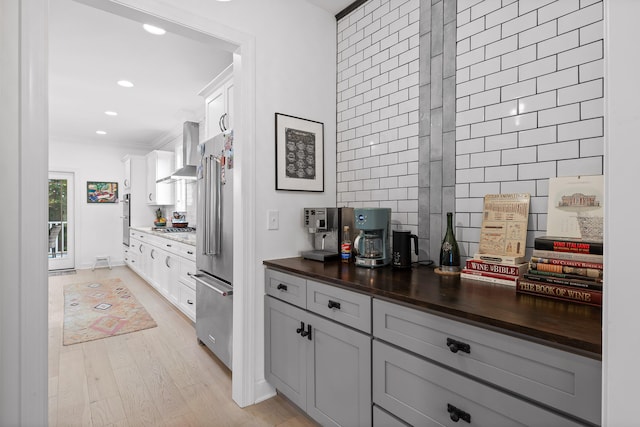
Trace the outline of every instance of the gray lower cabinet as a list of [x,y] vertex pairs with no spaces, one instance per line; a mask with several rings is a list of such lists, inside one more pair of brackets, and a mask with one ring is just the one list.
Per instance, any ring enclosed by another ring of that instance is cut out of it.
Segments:
[[265,378],[281,392],[323,426],[368,426],[372,425],[371,400],[371,337],[367,335],[291,305],[270,296],[265,296]]
[[373,300],[373,333],[374,337],[470,377],[478,379],[558,411],[594,424],[600,423],[601,362],[596,360],[492,331],[378,299]]
[[382,342],[375,340],[373,344],[373,401],[412,426],[448,426],[467,425],[493,427],[532,426],[561,427],[582,425],[570,419],[563,417],[464,376],[417,356]]

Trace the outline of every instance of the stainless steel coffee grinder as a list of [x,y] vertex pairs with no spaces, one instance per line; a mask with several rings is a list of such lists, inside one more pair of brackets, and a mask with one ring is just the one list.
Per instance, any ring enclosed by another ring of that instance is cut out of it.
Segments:
[[355,226],[360,232],[354,241],[355,259],[355,265],[365,267],[372,268],[381,267],[387,265],[391,262],[390,232],[391,208],[354,208]]

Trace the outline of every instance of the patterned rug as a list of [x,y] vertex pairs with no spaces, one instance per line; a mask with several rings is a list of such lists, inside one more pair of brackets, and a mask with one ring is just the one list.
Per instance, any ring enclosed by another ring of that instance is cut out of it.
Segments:
[[123,284],[120,279],[105,279],[95,282],[69,284],[64,287],[64,318],[63,345],[69,345],[108,337],[156,327],[156,323],[146,310]]

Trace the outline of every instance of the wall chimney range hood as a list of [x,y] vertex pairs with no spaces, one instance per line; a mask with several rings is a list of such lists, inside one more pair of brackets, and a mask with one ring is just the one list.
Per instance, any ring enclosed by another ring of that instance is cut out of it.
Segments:
[[197,149],[199,142],[199,124],[195,122],[188,122],[188,121],[183,124],[182,166],[168,176],[157,180],[156,183],[172,183],[181,180],[195,180],[197,177],[197,168],[198,160]]

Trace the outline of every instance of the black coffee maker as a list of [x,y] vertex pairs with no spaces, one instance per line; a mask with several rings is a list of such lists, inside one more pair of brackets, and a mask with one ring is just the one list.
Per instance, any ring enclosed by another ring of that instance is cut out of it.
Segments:
[[409,231],[395,230],[394,229],[392,239],[392,267],[397,268],[410,268],[412,264],[411,257],[411,241],[413,238],[414,244],[415,254],[419,255],[418,237]]

